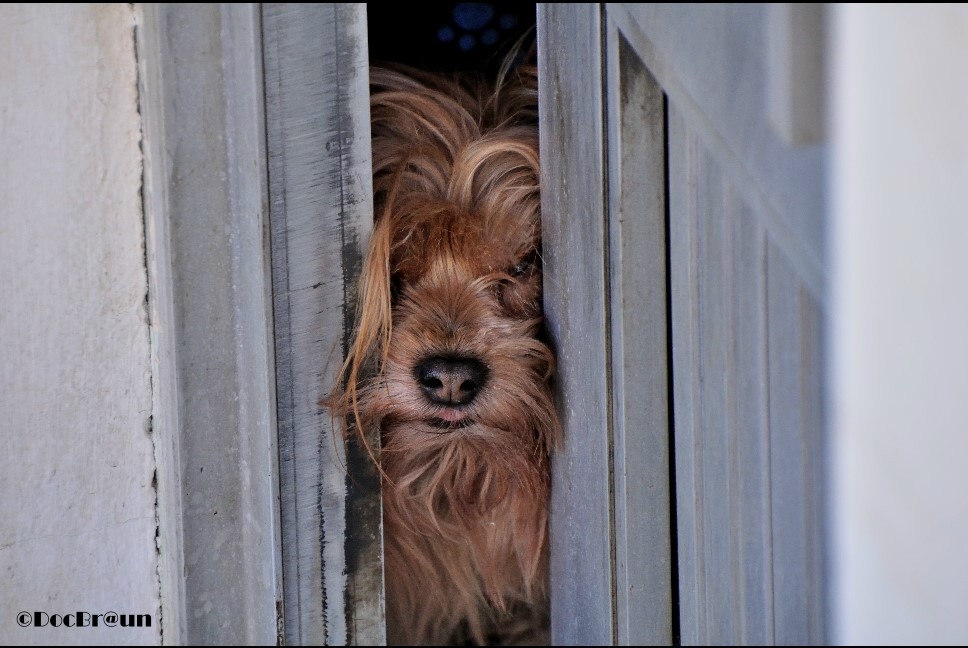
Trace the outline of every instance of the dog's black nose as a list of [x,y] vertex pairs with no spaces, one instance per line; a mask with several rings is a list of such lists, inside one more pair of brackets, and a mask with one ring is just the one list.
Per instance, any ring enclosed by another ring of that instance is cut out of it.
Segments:
[[416,366],[414,374],[422,389],[430,401],[438,405],[456,406],[470,404],[487,381],[488,369],[484,364],[473,358],[438,357],[429,358]]

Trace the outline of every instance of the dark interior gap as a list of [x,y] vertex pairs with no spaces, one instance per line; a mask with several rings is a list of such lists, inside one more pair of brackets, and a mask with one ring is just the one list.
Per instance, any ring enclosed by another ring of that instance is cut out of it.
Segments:
[[663,93],[663,129],[665,214],[666,318],[668,419],[668,445],[670,509],[670,526],[671,610],[672,640],[674,645],[681,646],[680,608],[676,484],[675,410],[673,373],[674,371],[673,354],[672,287],[670,181],[669,103],[667,94]]
[[371,63],[401,63],[424,69],[442,72],[481,71],[488,75],[495,75],[504,56],[521,36],[535,27],[536,5],[532,3],[504,2],[482,3],[444,3],[430,2],[421,4],[397,3],[368,6],[368,44]]

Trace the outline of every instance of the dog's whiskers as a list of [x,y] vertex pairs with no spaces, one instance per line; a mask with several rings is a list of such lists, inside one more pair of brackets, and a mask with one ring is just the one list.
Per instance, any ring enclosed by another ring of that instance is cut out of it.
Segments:
[[465,428],[474,424],[473,420],[469,418],[465,418],[455,421],[449,421],[438,418],[430,418],[427,422],[432,426],[448,432]]

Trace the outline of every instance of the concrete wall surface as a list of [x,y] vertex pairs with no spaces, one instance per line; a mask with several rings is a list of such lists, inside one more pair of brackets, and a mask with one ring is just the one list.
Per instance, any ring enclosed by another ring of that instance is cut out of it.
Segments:
[[[141,189],[141,162],[133,5],[0,5],[0,426],[0,644],[158,644],[161,638],[157,562],[150,355]],[[122,628],[129,615],[150,615],[150,627]]]

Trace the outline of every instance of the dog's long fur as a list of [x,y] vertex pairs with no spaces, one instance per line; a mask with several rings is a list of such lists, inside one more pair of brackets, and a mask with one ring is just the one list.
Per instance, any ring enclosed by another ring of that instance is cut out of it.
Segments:
[[[388,631],[390,643],[427,644],[541,641],[547,602],[549,455],[560,434],[549,387],[555,359],[542,334],[536,68],[523,64],[512,71],[505,65],[496,86],[457,77],[448,78],[411,69],[370,69],[375,225],[361,278],[356,334],[337,389],[328,402],[350,431],[379,425],[382,443],[378,461],[383,475]],[[429,397],[418,371],[438,359],[482,367],[470,384],[476,391],[469,403],[442,404]]]

